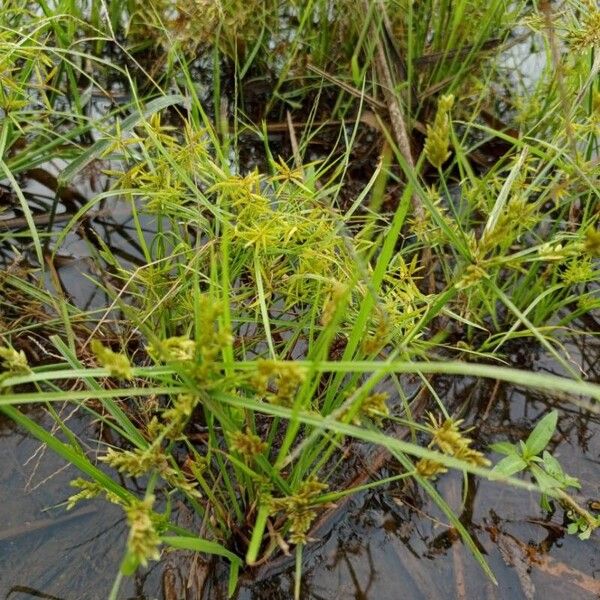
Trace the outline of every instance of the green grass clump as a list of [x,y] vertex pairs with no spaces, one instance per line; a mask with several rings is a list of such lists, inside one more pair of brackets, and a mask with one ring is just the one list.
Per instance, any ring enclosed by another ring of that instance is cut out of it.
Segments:
[[[484,377],[568,395],[582,409],[596,412],[600,389],[574,368],[564,347],[566,335],[587,336],[580,323],[595,322],[598,306],[598,50],[593,28],[597,16],[588,3],[568,2],[557,15],[516,2],[366,2],[361,20],[341,2],[78,2],[65,0],[6,6],[0,30],[1,167],[21,227],[0,229],[8,267],[2,276],[0,409],[80,471],[66,507],[97,497],[122,507],[129,526],[127,550],[111,596],[117,598],[121,577],[160,558],[163,546],[223,556],[230,562],[229,592],[234,593],[240,567],[263,564],[295,546],[298,596],[302,553],[320,516],[336,501],[370,487],[411,479],[433,498],[491,578],[491,571],[469,533],[435,488],[434,481],[450,468],[542,493],[544,509],[553,498],[572,516],[572,533],[591,533],[598,523],[567,490],[576,487],[546,448],[555,426],[543,418],[523,447],[501,446],[507,457],[495,467],[452,408],[435,394],[434,375]],[[60,281],[60,255],[78,235],[87,244],[91,279],[107,300],[93,311],[77,307]],[[533,82],[522,86],[503,65],[517,29],[525,28],[545,53],[547,69]],[[349,440],[384,448],[399,472],[380,481],[347,479]],[[544,348],[566,377],[544,375],[507,366],[512,346],[527,338]],[[110,434],[93,453],[69,428],[53,405],[69,402]],[[93,216],[104,209],[126,211],[129,252],[123,252],[93,228]],[[49,158],[58,165],[50,202],[38,206],[24,184]],[[203,536],[177,525],[171,512],[177,499],[193,509]],[[51,436],[19,405],[44,404],[61,432]],[[103,177],[105,187],[86,198],[72,193],[92,169]],[[408,374],[416,376],[422,388],[412,403]],[[98,96],[112,103],[100,117],[93,106]],[[248,95],[264,86],[266,97],[258,103]],[[420,398],[433,391],[429,417]],[[30,335],[44,356],[31,354]],[[115,99],[114,80],[125,92]],[[578,53],[559,53],[566,43]],[[513,477],[526,470],[532,481]]]

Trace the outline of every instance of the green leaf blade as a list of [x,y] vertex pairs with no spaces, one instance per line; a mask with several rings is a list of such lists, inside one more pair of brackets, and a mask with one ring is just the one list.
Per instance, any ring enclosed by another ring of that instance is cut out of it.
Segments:
[[555,431],[558,419],[558,412],[553,410],[541,419],[530,434],[525,443],[526,450],[528,456],[536,456],[544,450],[550,441]]
[[507,456],[494,466],[493,471],[497,472],[503,475],[510,476],[524,470],[527,466],[527,462],[520,456],[516,454],[512,454]]

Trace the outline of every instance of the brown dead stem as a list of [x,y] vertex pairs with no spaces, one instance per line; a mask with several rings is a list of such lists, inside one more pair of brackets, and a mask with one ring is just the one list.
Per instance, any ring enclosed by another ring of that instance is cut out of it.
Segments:
[[[406,164],[408,169],[414,170],[415,164],[412,153],[409,135],[398,95],[395,91],[395,81],[386,54],[384,42],[378,32],[373,29],[373,33],[376,38],[375,67],[382,89],[389,116],[393,137],[400,153]],[[431,267],[432,257],[431,248],[427,246],[422,250],[421,265],[429,275],[427,280],[430,293],[436,288]],[[425,209],[421,200],[413,190],[411,197],[411,205],[414,217],[417,222],[423,222],[425,218]],[[382,24],[386,26],[387,15],[384,6],[381,2],[378,8],[382,11],[384,23]]]

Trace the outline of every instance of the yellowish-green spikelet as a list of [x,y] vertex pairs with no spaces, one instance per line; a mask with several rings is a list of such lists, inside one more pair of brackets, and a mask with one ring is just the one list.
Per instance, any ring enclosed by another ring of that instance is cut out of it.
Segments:
[[427,137],[424,148],[425,155],[432,166],[439,169],[450,156],[449,144],[450,146],[450,118],[449,114],[454,102],[454,96],[450,94],[442,96],[439,101],[436,115],[433,124],[427,126]]

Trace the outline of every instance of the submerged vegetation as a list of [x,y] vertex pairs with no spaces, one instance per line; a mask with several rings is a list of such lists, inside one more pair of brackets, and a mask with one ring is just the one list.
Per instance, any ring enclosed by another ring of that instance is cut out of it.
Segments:
[[[600,11],[593,0],[514,2],[499,0],[264,1],[4,0],[0,17],[0,146],[1,200],[0,410],[79,470],[65,508],[98,497],[121,507],[129,527],[127,549],[110,598],[117,598],[122,578],[159,559],[165,549],[185,549],[222,557],[229,563],[228,594],[234,594],[240,571],[259,568],[282,555],[295,554],[299,597],[303,548],[317,537],[316,529],[346,496],[396,481],[420,487],[439,507],[489,576],[494,577],[472,536],[434,485],[451,468],[469,474],[540,493],[542,511],[564,511],[568,532],[588,539],[600,520],[580,494],[577,473],[567,474],[549,448],[561,411],[546,414],[526,439],[480,447],[475,433],[435,389],[436,377],[480,377],[538,389],[588,413],[597,414],[600,389],[571,359],[564,339],[598,335],[600,83]],[[515,360],[514,346],[527,339],[545,351],[563,376],[532,372]],[[78,438],[57,406],[67,403],[90,417],[95,443]],[[84,305],[63,277],[63,266],[79,262],[84,272],[71,286],[94,283],[94,301]],[[96,228],[98,220],[116,213],[127,215],[121,248]],[[52,432],[42,428],[26,405],[42,406],[57,423]],[[172,507],[182,501],[197,517],[193,528],[179,524]],[[542,63],[515,65],[524,52]],[[374,468],[357,475],[366,456]]]

